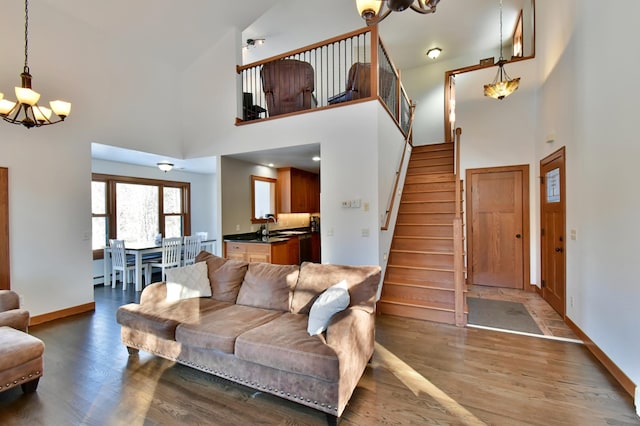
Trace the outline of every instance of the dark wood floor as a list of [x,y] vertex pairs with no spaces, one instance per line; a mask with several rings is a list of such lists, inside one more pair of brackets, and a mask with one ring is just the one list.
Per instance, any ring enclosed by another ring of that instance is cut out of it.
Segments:
[[[377,319],[377,347],[372,364],[368,367],[343,416],[343,425],[460,425],[464,424],[523,425],[640,425],[631,399],[582,345],[475,329],[469,329],[380,315]],[[119,305],[137,299],[135,292],[98,286],[95,290],[96,311],[31,328],[31,333],[45,341],[45,369],[37,393],[25,396],[18,388],[0,393],[0,425],[320,425],[326,423],[324,414],[143,353],[130,358],[119,340],[119,328],[113,315]]]

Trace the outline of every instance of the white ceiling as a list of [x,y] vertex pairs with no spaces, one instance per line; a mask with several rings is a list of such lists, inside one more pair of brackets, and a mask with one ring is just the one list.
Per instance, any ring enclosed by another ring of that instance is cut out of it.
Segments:
[[[299,47],[327,37],[317,38],[312,23],[331,21],[333,27],[348,30],[363,27],[365,22],[359,17],[355,7],[355,0],[324,0],[320,2],[308,0],[248,0],[229,2],[198,0],[179,2],[164,0],[111,0],[107,2],[90,2],[83,0],[44,0],[48,7],[77,21],[77,37],[81,37],[86,27],[103,34],[115,50],[148,57],[151,63],[165,63],[178,73],[187,68],[206,52],[216,48],[216,44],[232,27],[243,32],[243,37],[265,37],[270,50],[279,53],[292,47],[279,48],[276,42],[280,34]],[[421,15],[410,10],[390,14],[379,26],[381,36],[396,66],[402,70],[434,63],[424,55],[428,49],[437,46],[444,50],[438,61],[446,61],[459,56],[481,58],[494,51],[497,58],[499,50],[499,0],[441,0],[434,15]],[[211,158],[192,160],[161,157],[151,154],[94,144],[92,148],[92,157],[152,166],[159,161],[168,160],[188,171],[212,173],[211,166],[216,160]],[[504,0],[504,33],[510,35],[519,9],[529,0]],[[297,160],[293,157],[283,157],[284,150],[275,152],[257,154],[253,160],[260,163],[273,162],[273,158],[288,158],[292,162]],[[12,33],[3,44],[18,46],[22,43],[21,35]],[[37,2],[30,6],[30,17],[34,23],[43,16],[37,17]],[[292,40],[288,33],[290,28],[301,29],[299,39]],[[308,152],[298,152],[306,163]],[[303,162],[300,167],[314,167]],[[6,12],[16,13],[14,6]]]

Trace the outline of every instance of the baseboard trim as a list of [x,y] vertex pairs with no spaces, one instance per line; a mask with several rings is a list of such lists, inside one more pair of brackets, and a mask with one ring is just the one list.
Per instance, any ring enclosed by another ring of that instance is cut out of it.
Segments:
[[85,304],[63,309],[61,310],[39,315],[34,316],[30,318],[29,325],[32,326],[41,324],[55,320],[83,313],[95,311],[95,302],[91,302]]
[[620,384],[633,399],[636,387],[636,386],[633,382],[599,347],[569,318],[565,316],[565,322],[576,334],[581,339],[582,339],[585,345],[598,360]]

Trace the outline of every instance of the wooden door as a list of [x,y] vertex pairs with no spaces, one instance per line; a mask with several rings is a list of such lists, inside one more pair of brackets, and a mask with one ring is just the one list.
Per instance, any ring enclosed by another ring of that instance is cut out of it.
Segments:
[[9,244],[8,193],[8,169],[4,167],[0,167],[0,290],[5,290],[10,289],[10,265]]
[[564,317],[565,313],[565,273],[566,269],[565,262],[566,255],[565,250],[566,237],[565,232],[565,151],[564,147],[540,161],[541,177],[541,282],[543,298],[559,313]]
[[470,284],[521,289],[525,288],[524,284],[529,274],[529,239],[528,224],[529,198],[528,183],[529,165],[515,166],[467,170],[468,250],[468,276]]

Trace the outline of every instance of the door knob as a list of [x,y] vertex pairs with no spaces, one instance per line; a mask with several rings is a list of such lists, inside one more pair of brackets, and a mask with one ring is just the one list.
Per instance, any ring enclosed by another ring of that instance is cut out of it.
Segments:
[[518,239],[522,238],[521,237],[521,234],[517,234],[514,236]]
[[563,252],[563,249],[560,247],[556,248],[555,247],[555,251],[560,253]]

